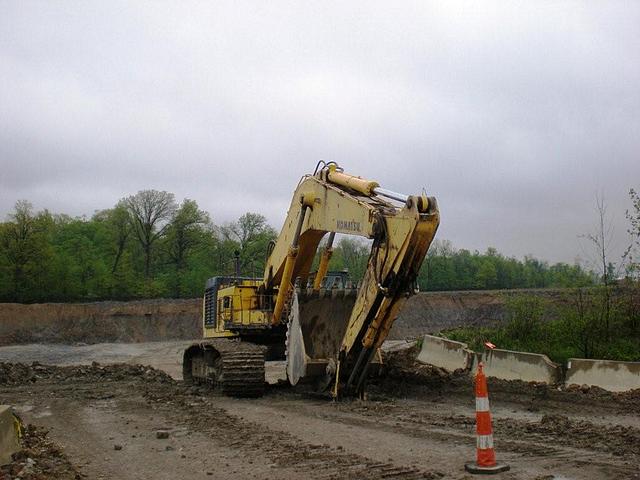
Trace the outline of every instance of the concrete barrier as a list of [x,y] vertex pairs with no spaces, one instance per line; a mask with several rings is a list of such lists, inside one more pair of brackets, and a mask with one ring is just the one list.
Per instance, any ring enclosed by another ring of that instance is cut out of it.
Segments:
[[640,389],[640,362],[629,362],[602,360],[597,360],[570,358],[567,363],[566,380],[566,385],[573,385],[571,384],[596,386],[611,391],[618,392],[636,389]]
[[483,361],[484,371],[487,376],[506,380],[519,380],[527,382],[543,382],[549,384],[563,383],[568,386],[572,384],[596,386],[610,391],[619,392],[640,389],[640,362],[623,362],[604,360],[568,359],[565,377],[560,365],[551,361],[546,355],[498,349],[488,350],[481,354],[470,351],[467,344],[425,334],[417,360],[423,363],[433,365],[452,372],[459,369],[470,370],[470,374],[474,375],[477,369],[478,361]]
[[467,370],[471,367],[473,352],[469,350],[467,345],[463,343],[429,335],[424,335],[421,349],[416,359],[423,363],[433,365],[447,370],[452,372],[459,369]]
[[[542,382],[550,384],[556,384],[562,380],[562,373],[560,365],[551,361],[546,355],[497,349],[488,350],[479,356],[484,365],[484,371],[487,377],[493,377],[508,380],[519,380],[527,382]],[[471,373],[475,374],[476,359]]]
[[14,415],[10,406],[4,405],[0,405],[0,465],[4,465],[10,463],[12,459],[11,456],[20,449],[19,434],[20,425],[18,420]]

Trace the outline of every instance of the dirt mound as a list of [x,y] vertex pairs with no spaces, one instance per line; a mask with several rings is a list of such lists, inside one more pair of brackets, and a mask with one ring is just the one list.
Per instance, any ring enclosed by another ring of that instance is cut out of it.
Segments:
[[5,384],[12,385],[34,381],[34,373],[32,368],[26,365],[19,363],[15,364],[2,362],[0,365],[0,384]]
[[22,449],[13,455],[13,459],[11,463],[0,468],[0,478],[19,478],[23,480],[79,480],[84,478],[70,462],[59,446],[48,439],[48,433],[46,429],[36,427],[29,424],[25,429],[22,439]]
[[459,389],[461,385],[468,385],[469,381],[463,372],[450,373],[443,369],[418,362],[416,358],[420,348],[416,345],[405,349],[383,353],[383,366],[380,375],[371,379],[368,388],[373,395],[394,396],[403,396],[420,395],[424,392],[440,392],[444,389],[450,390]]
[[446,370],[419,362],[416,359],[420,349],[416,344],[408,348],[390,352],[383,355],[385,366],[383,370],[384,375],[387,379],[392,378],[400,379],[406,381],[413,381],[418,384],[423,384],[442,383],[449,380],[451,376]]
[[92,365],[80,366],[52,366],[35,363],[28,365],[17,363],[8,363],[0,362],[0,384],[13,385],[27,384],[42,381],[67,382],[75,381],[86,382],[98,382],[119,381],[127,379],[142,379],[146,381],[165,383],[174,383],[173,379],[166,373],[149,366],[122,364],[101,365],[95,361]]
[[[504,380],[493,378],[488,378],[488,385],[490,396],[520,403],[530,401],[530,411],[537,411],[539,402],[552,403],[561,406],[569,411],[578,411],[585,406],[595,406],[622,413],[629,412],[640,413],[640,389],[624,392],[610,392],[600,388],[587,386],[577,387],[573,386],[569,387],[556,386],[538,382],[525,382],[517,380]],[[470,376],[468,381],[472,382]]]
[[[543,416],[539,423],[532,430],[535,434],[556,437],[570,443],[574,446],[582,448],[595,446],[600,450],[607,451],[619,456],[628,455],[640,456],[640,429],[629,426],[615,425],[611,426],[595,425],[592,422],[572,419],[563,415],[552,414]],[[507,428],[506,423],[499,428],[503,430]]]
[[611,402],[625,407],[632,411],[640,413],[640,389],[631,390],[626,392],[611,392],[595,386],[582,385],[584,386],[571,385],[563,389],[564,394],[573,398],[584,398],[606,402]]

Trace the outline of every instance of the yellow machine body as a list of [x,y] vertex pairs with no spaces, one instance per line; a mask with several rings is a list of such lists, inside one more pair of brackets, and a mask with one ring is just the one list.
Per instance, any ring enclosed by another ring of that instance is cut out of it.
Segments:
[[[301,339],[296,351],[302,365],[295,376],[322,375],[331,377],[334,393],[363,391],[369,365],[376,357],[407,297],[412,293],[416,277],[439,224],[439,213],[436,200],[422,195],[403,195],[381,189],[377,182],[346,174],[333,162],[314,173],[303,177],[295,190],[284,224],[267,260],[263,277],[257,280],[237,277],[214,278],[206,290],[203,310],[204,338],[238,337],[256,343],[268,344],[283,341],[294,318]],[[318,291],[329,264],[335,234],[354,235],[374,240],[361,287],[349,295]],[[313,288],[306,290],[308,276],[321,240],[329,233],[329,242],[322,252]],[[290,311],[297,290],[296,312]]]
[[[204,332],[204,338],[234,337],[240,335],[232,330],[235,326],[238,330],[246,328],[265,326],[271,317],[270,312],[260,309],[260,295],[258,294],[259,280],[240,280],[222,288],[217,291],[217,317],[215,323],[207,324],[203,318]],[[203,315],[207,314],[206,304],[203,303]]]

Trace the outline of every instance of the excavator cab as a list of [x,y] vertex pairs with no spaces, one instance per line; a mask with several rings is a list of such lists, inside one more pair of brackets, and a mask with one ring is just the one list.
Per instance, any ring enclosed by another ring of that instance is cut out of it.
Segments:
[[[319,280],[319,289],[353,289],[353,282],[347,269],[340,271],[327,271],[325,276]],[[317,270],[310,273],[306,286],[306,288],[314,288],[315,281],[318,276]]]

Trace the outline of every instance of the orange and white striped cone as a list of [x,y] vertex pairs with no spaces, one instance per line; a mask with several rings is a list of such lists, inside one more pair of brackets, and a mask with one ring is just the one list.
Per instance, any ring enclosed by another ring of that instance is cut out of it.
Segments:
[[465,464],[465,470],[471,473],[484,474],[492,474],[507,471],[510,467],[505,464],[498,464],[496,461],[493,442],[492,425],[490,410],[486,377],[483,371],[483,365],[480,361],[478,365],[478,370],[475,379],[476,409],[476,415],[477,451],[476,462]]

